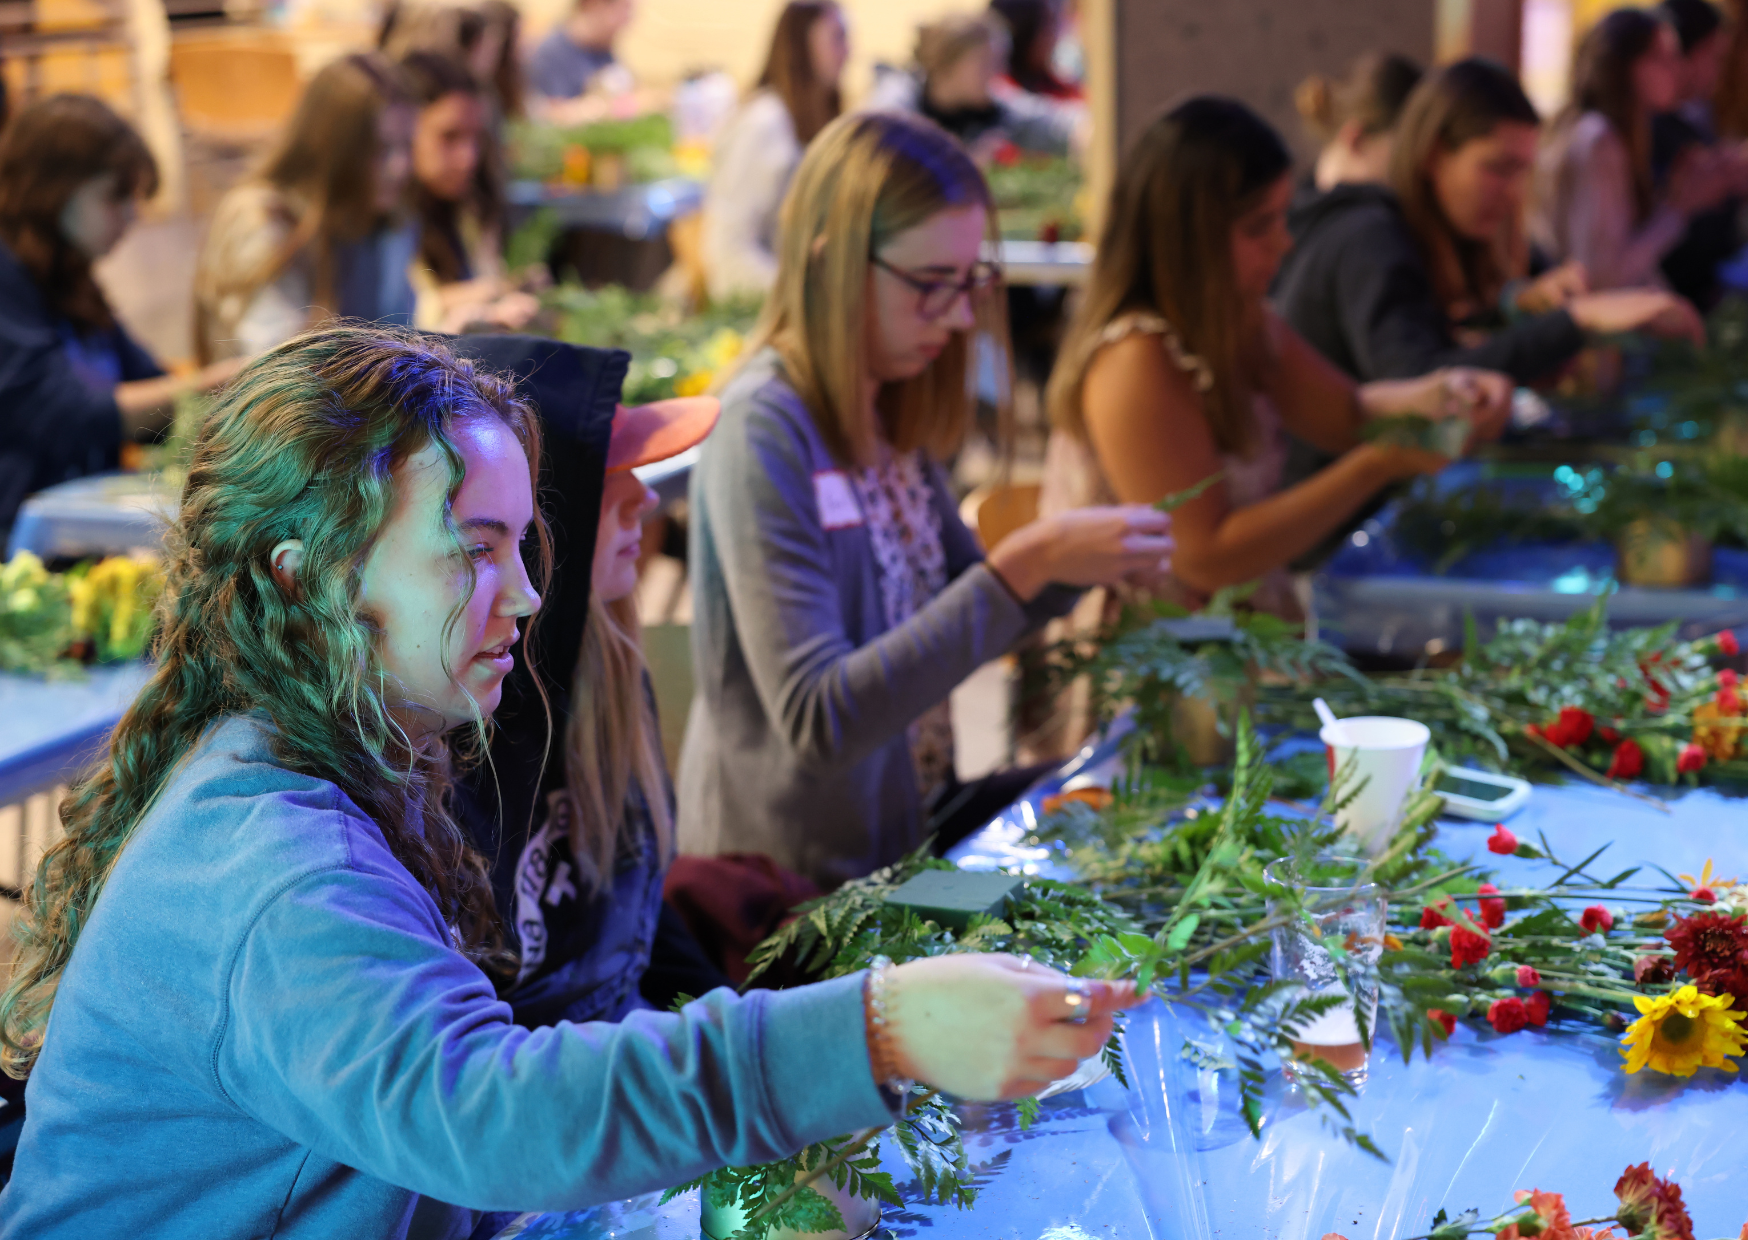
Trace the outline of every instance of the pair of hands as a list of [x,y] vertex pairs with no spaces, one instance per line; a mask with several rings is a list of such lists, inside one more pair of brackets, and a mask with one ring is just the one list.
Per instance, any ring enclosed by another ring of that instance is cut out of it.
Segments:
[[1136,573],[1169,572],[1173,542],[1170,536],[1171,515],[1144,504],[1085,508],[1037,519],[1006,537],[988,555],[988,565],[1016,597],[1029,603],[1050,583],[1081,587],[1113,584]]
[[1592,293],[1584,264],[1574,260],[1548,271],[1525,287],[1517,297],[1518,308],[1526,313],[1538,314],[1564,308],[1582,329],[1602,336],[1638,332],[1671,339],[1686,339],[1701,347],[1706,343],[1703,318],[1689,301],[1666,290],[1651,288],[1621,289]]
[[[1416,415],[1435,420],[1464,417],[1470,425],[1468,444],[1497,439],[1509,422],[1515,385],[1506,374],[1466,367],[1448,367],[1414,379],[1377,381],[1363,385],[1359,391],[1360,406],[1366,416]],[[1360,449],[1376,456],[1387,481],[1419,474],[1437,472],[1450,463],[1450,459],[1435,452],[1393,445],[1367,444]]]
[[1131,984],[1084,980],[1072,991],[1068,976],[1012,955],[956,954],[915,960],[891,968],[885,980],[887,1027],[898,1073],[962,1098],[993,1101],[1037,1093],[1051,1082],[1071,1074],[1082,1060],[1096,1055],[1111,1036],[1114,1013],[1142,1003]]

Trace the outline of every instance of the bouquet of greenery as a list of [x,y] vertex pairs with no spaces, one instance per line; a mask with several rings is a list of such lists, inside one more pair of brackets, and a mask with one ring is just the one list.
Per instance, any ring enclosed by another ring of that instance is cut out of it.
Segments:
[[38,556],[21,550],[0,568],[0,671],[39,674],[67,670],[73,666],[63,657],[73,637],[72,606],[66,582],[60,575],[48,573]]
[[710,387],[720,370],[737,358],[760,309],[760,301],[745,299],[716,302],[702,312],[689,314],[653,295],[634,293],[616,285],[590,290],[577,285],[562,285],[543,293],[542,326],[559,340],[596,347],[625,349],[633,355],[622,395],[627,404],[702,393]]
[[1085,229],[1084,176],[1078,164],[1069,157],[1027,155],[1013,148],[1003,148],[985,171],[1004,237],[1029,240],[1068,241],[1081,239]]
[[664,113],[651,113],[624,120],[604,120],[577,126],[558,126],[532,121],[513,121],[508,130],[508,159],[513,179],[588,185],[594,180],[594,165],[606,156],[622,160],[626,180],[634,183],[652,181],[675,175],[677,169],[672,156],[673,132],[670,120]]

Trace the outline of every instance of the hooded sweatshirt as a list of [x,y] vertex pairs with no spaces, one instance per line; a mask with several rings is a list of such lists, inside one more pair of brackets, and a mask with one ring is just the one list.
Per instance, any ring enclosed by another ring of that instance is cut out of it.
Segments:
[[1499,328],[1476,346],[1459,345],[1435,292],[1425,260],[1392,191],[1378,184],[1348,183],[1323,193],[1304,185],[1291,207],[1287,223],[1296,243],[1275,278],[1274,303],[1287,322],[1327,358],[1359,382],[1414,377],[1443,366],[1460,365],[1502,371],[1521,384],[1544,379],[1577,354],[1584,344],[1583,332],[1565,310],[1525,318]]

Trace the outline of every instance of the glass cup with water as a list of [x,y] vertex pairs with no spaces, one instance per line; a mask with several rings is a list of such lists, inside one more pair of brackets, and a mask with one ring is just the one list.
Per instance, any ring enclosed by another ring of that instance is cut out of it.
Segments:
[[[1287,994],[1296,998],[1328,994],[1342,996],[1344,1002],[1320,1014],[1297,1031],[1293,1044],[1297,1060],[1321,1059],[1355,1085],[1366,1078],[1368,1059],[1366,1045],[1376,1025],[1377,1001],[1376,965],[1382,953],[1386,924],[1386,903],[1381,888],[1367,880],[1365,859],[1336,856],[1321,856],[1308,859],[1284,858],[1270,864],[1264,872],[1271,881],[1296,891],[1305,917],[1316,927],[1317,937],[1302,922],[1279,926],[1272,931],[1271,973],[1276,980],[1297,983]],[[1349,973],[1367,1016],[1366,1040],[1361,1038],[1354,1000],[1343,983],[1336,960],[1325,944],[1338,942],[1351,958],[1368,966]],[[1282,1064],[1286,1077],[1295,1079],[1295,1060]],[[1268,911],[1273,915],[1277,905],[1271,900]]]

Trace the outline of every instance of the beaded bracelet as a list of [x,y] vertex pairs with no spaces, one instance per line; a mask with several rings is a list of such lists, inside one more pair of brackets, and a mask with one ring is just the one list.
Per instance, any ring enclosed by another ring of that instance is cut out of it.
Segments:
[[887,972],[893,967],[890,958],[882,955],[871,959],[864,985],[865,1031],[874,1078],[881,1088],[896,1096],[897,1104],[902,1106],[914,1086],[914,1081],[899,1074],[895,1067],[897,1058],[892,1046],[886,1003]]

